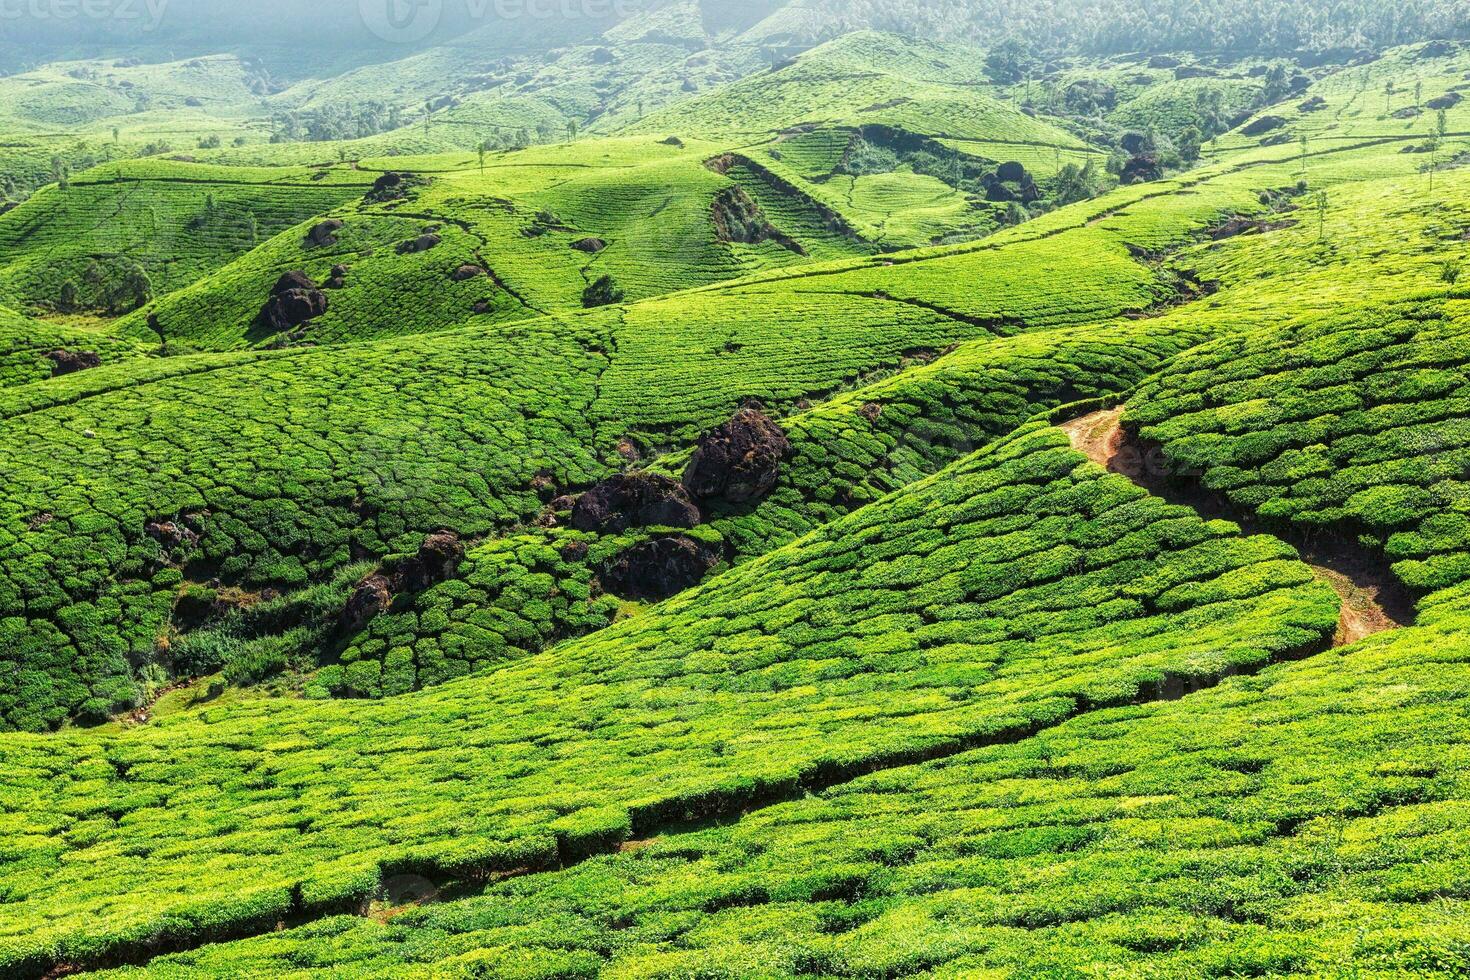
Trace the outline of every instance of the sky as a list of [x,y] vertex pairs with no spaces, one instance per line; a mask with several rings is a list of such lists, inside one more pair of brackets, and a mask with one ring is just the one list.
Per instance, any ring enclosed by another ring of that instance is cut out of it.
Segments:
[[26,53],[51,55],[56,47],[135,44],[155,49],[178,46],[180,56],[206,50],[225,50],[243,47],[283,46],[297,49],[408,48],[449,40],[476,28],[513,37],[559,36],[581,24],[608,26],[628,11],[658,0],[0,0],[0,57],[25,60]]

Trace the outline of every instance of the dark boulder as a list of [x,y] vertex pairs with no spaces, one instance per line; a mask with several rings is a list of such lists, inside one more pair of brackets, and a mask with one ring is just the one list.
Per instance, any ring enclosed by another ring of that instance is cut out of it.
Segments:
[[993,203],[1004,203],[1019,200],[1022,195],[998,180],[986,186],[986,200]]
[[323,289],[339,290],[345,288],[345,277],[350,270],[348,266],[340,264],[333,267],[330,271],[330,277],[322,286]]
[[272,331],[281,332],[308,322],[324,314],[328,308],[328,299],[312,280],[302,272],[292,271],[284,274],[272,290],[272,294],[262,309],[258,319],[260,323]]
[[1458,92],[1450,92],[1445,95],[1428,100],[1425,103],[1426,107],[1432,110],[1446,110],[1454,108],[1463,101],[1463,96]]
[[490,313],[493,309],[493,305],[488,301],[484,300],[480,300],[475,303],[472,308],[472,312],[478,315],[482,315]]
[[1391,118],[1400,119],[1411,119],[1416,118],[1422,115],[1422,111],[1419,107],[1413,106],[1406,106],[1393,112]]
[[1458,45],[1453,41],[1442,39],[1437,39],[1429,42],[1419,51],[1418,57],[1425,60],[1452,56],[1459,50]]
[[784,430],[758,410],[746,407],[737,413],[731,420],[703,437],[690,460],[683,477],[684,486],[696,500],[722,499],[736,504],[761,499],[773,488],[779,476],[781,464],[790,451],[790,443]]
[[683,536],[651,540],[638,544],[610,560],[601,568],[600,579],[605,591],[623,598],[647,601],[661,601],[696,586],[720,560],[718,554],[710,547]]
[[1160,180],[1163,176],[1161,164],[1157,156],[1152,154],[1144,154],[1132,158],[1125,164],[1119,178],[1123,184],[1128,185]]
[[310,244],[319,247],[329,246],[337,243],[336,233],[344,227],[344,223],[338,219],[326,219],[313,226],[307,237]]
[[1159,55],[1151,58],[1148,64],[1149,69],[1162,70],[1172,70],[1180,67],[1181,63],[1179,59],[1169,56]]
[[460,266],[452,272],[450,278],[456,282],[463,282],[476,278],[485,274],[485,270],[479,266],[471,264],[465,264]]
[[1301,103],[1297,108],[1300,112],[1307,113],[1320,111],[1327,108],[1327,102],[1322,96],[1314,96]]
[[102,363],[99,355],[94,352],[59,349],[47,353],[45,357],[53,363],[52,376],[59,377],[99,367]]
[[272,295],[283,293],[295,289],[309,290],[317,288],[315,282],[303,272],[297,271],[289,271],[282,275],[272,289]]
[[1217,77],[1219,72],[1199,66],[1186,65],[1175,69],[1175,76],[1176,80],[1182,80]]
[[661,144],[678,148],[683,148],[685,144],[682,139],[676,136],[671,136],[659,141]]
[[406,198],[413,185],[408,175],[394,172],[387,172],[377,178],[371,190],[364,196],[369,203],[385,203]]
[[1280,128],[1286,125],[1287,120],[1282,117],[1273,115],[1266,115],[1255,120],[1246,125],[1241,131],[1244,136],[1259,136]]
[[655,526],[689,528],[697,526],[701,519],[699,510],[682,484],[667,477],[637,471],[614,476],[600,482],[578,498],[572,510],[572,527],[582,531],[604,533],[619,533],[631,527]]
[[1007,182],[1020,183],[1028,177],[1028,173],[1023,165],[1018,162],[1012,161],[1001,164],[997,169],[996,173],[999,180]]
[[593,237],[588,237],[575,242],[571,246],[573,249],[592,254],[598,253],[606,249],[607,245],[605,241],[599,238]]
[[397,248],[398,254],[412,254],[426,252],[438,246],[442,241],[442,237],[436,233],[426,233],[417,238],[400,243]]
[[388,610],[392,603],[392,591],[390,581],[381,574],[375,574],[359,584],[349,599],[340,618],[340,626],[343,634],[358,634],[380,615]]
[[416,554],[385,563],[385,572],[394,591],[420,592],[454,577],[466,555],[466,549],[458,534],[447,530],[427,535]]

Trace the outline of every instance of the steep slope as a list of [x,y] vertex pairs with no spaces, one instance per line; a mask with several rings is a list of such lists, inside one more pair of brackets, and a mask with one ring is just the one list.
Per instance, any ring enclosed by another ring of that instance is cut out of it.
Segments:
[[[1151,321],[1037,332],[1015,338],[969,341],[932,360],[922,351],[874,381],[782,419],[791,447],[775,490],[757,503],[710,503],[697,538],[730,565],[743,564],[939,470],[1012,431],[1037,414],[1072,401],[1124,392],[1200,336],[1157,329]],[[528,529],[472,549],[456,577],[400,604],[345,641],[340,660],[313,677],[311,693],[377,697],[441,683],[603,628],[637,608],[633,602],[601,591],[604,566],[643,542],[666,537],[669,532],[636,528],[614,535],[588,534],[571,526],[563,503],[549,527]],[[688,460],[688,452],[673,452],[659,459],[650,469],[678,478]]]
[[[593,639],[508,666],[494,675],[373,706],[282,704],[190,716],[121,738],[74,734],[0,742],[12,823],[31,829],[7,861],[10,899],[0,960],[11,974],[103,961],[358,902],[376,890],[380,870],[471,873],[541,866],[612,846],[681,817],[718,814],[888,765],[1024,735],[1101,704],[1131,703],[1171,677],[1186,688],[1324,647],[1337,623],[1337,601],[1279,541],[1240,538],[1230,524],[1208,524],[1084,463],[1057,430],[1035,427],[922,483]],[[138,856],[120,864],[89,859],[114,847],[123,834]],[[241,737],[274,747],[262,756],[225,748]],[[186,797],[169,785],[184,768],[197,774]],[[432,809],[434,822],[373,817]]]
[[1263,517],[1315,534],[1365,542],[1384,554],[1403,583],[1422,593],[1458,584],[1470,577],[1465,551],[1467,526],[1458,506],[1468,457],[1465,446],[1467,318],[1463,300],[1402,304],[1263,329],[1209,345],[1180,358],[1142,389],[1129,406],[1125,421],[1182,467],[1199,473],[1204,487]]
[[[793,223],[791,236],[773,224],[752,197],[748,227],[732,228],[724,216],[738,184],[704,165],[716,146],[690,141],[673,144],[644,137],[588,141],[478,157],[462,155],[364,161],[362,180],[411,169],[424,181],[404,198],[368,199],[331,213],[340,224],[322,244],[311,236],[317,220],[292,228],[230,265],[124,320],[119,329],[133,337],[156,331],[198,347],[223,348],[276,341],[251,325],[279,275],[298,268],[323,283],[338,264],[350,267],[327,309],[311,326],[310,341],[328,343],[454,328],[484,316],[504,320],[584,307],[588,286],[607,274],[628,301],[732,279],[754,271],[868,251],[862,242],[817,222]],[[766,187],[761,193],[778,221],[801,212],[802,196]],[[405,247],[426,233],[439,237],[429,248]]]

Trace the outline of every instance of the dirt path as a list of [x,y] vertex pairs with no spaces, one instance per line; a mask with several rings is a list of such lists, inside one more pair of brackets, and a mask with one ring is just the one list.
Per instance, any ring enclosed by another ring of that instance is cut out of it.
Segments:
[[[1370,554],[1341,541],[1314,542],[1301,539],[1289,539],[1318,578],[1331,586],[1340,595],[1342,612],[1334,646],[1345,646],[1374,635],[1411,624],[1415,618],[1413,601],[1383,563]],[[1171,467],[1161,454],[1136,445],[1121,424],[1122,408],[1092,413],[1059,426],[1068,435],[1074,448],[1111,472],[1127,477],[1140,487],[1172,503],[1188,505],[1207,519],[1225,518],[1239,524],[1246,533],[1272,533],[1259,528],[1254,521],[1228,509],[1217,497],[1203,493],[1192,494],[1176,480],[1170,480]]]

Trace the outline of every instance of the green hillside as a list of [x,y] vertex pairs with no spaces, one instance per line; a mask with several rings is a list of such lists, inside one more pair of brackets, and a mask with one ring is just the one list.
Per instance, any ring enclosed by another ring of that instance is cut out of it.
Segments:
[[366,191],[372,180],[344,170],[325,171],[219,168],[167,160],[104,165],[72,178],[67,187],[51,186],[0,218],[0,296],[15,304],[66,310],[61,292],[68,281],[76,288],[71,308],[127,312],[137,305],[138,293],[123,284],[129,269],[141,268],[148,278],[149,295],[160,295],[194,282],[281,231]]
[[[48,882],[44,894],[21,895],[4,951],[7,964],[105,957],[111,947],[205,923],[222,930],[289,913],[296,893],[306,908],[330,909],[372,892],[380,864],[431,871],[516,868],[605,847],[682,812],[712,812],[891,761],[1024,733],[1056,723],[1086,705],[1126,702],[1168,672],[1195,683],[1322,646],[1336,619],[1335,599],[1278,541],[1249,539],[1148,498],[1124,479],[1084,467],[1059,432],[1028,432],[905,495],[840,521],[598,640],[505,668],[468,700],[456,690],[387,706],[386,729],[358,749],[362,717],[324,745],[305,733],[333,729],[338,707],[254,709],[232,722],[278,748],[262,770],[214,749],[226,732],[200,719],[148,733],[157,747],[124,764],[141,778],[181,766],[200,774],[194,791],[233,798],[205,837],[207,854],[162,865],[144,858],[130,869],[63,855],[39,837],[12,860]],[[153,854],[199,837],[136,789],[110,803],[98,798],[89,770],[110,768],[108,742],[82,738],[63,783],[44,775],[50,741],[6,745],[6,769],[36,772],[25,810],[72,811],[62,800],[79,790],[94,814],[110,809]],[[437,773],[468,765],[475,796],[458,780],[438,821],[383,833],[361,809],[398,813],[395,798],[427,802]],[[446,745],[443,761],[421,754],[399,771],[380,754],[402,737],[421,746]],[[475,744],[507,753],[508,768],[477,771]],[[135,888],[120,908],[107,899],[123,879],[149,881],[147,902]],[[211,867],[250,870],[251,885],[211,880]],[[507,801],[540,798],[537,811],[494,816]],[[649,750],[665,759],[645,785],[636,777]],[[319,776],[291,759],[298,751],[331,767]],[[584,774],[561,799],[562,772]],[[109,850],[106,828],[82,848]],[[837,579],[856,569],[851,590],[833,591]],[[447,744],[422,733],[463,732]],[[871,631],[876,621],[902,631],[885,635]],[[66,822],[48,834],[76,839]],[[1063,567],[1076,573],[1064,586],[1055,580]],[[285,855],[271,836],[295,840]]]
[[59,351],[91,353],[108,363],[143,356],[145,349],[100,331],[58,322],[39,322],[0,306],[0,388],[19,386],[50,379],[58,373],[58,365],[46,355]]
[[[24,72],[0,78],[0,940],[0,978],[885,978],[1432,978],[1465,976],[1470,568],[1470,48],[1446,4],[1412,0],[1388,22],[1366,10],[1243,0],[1151,18],[1102,0],[1057,10],[963,4],[665,1],[562,18],[445,16],[423,36],[390,22],[381,49],[326,37],[311,50],[220,40],[230,19],[169,21],[156,45],[25,42]],[[337,18],[283,1],[251,16]]]

